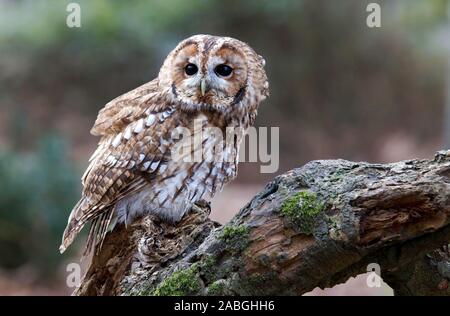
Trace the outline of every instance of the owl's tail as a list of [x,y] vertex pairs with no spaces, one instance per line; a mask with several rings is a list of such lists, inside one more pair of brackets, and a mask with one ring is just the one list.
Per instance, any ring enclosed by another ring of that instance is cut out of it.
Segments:
[[63,234],[61,246],[58,248],[61,254],[70,246],[78,233],[84,227],[85,221],[80,218],[76,215],[80,212],[81,205],[85,204],[85,200],[83,197],[74,207],[69,217],[67,225]]
[[75,206],[69,218],[68,223],[62,238],[62,243],[59,249],[61,254],[70,246],[77,235],[88,221],[92,219],[92,221],[88,236],[86,247],[84,252],[84,256],[88,255],[94,248],[98,251],[100,250],[113,217],[115,209],[114,207],[110,207],[103,209],[99,215],[93,218],[87,218],[83,216],[77,216],[84,207],[84,198],[82,198]]
[[87,243],[83,255],[85,257],[89,255],[95,248],[95,254],[97,254],[102,247],[104,239],[105,241],[106,234],[111,223],[114,213],[114,207],[106,209],[100,216],[95,218],[92,222],[88,236]]

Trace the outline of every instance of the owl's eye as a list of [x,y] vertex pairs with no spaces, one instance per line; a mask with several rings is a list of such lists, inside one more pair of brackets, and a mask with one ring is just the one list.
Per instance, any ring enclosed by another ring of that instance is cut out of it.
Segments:
[[214,70],[216,74],[223,77],[227,77],[230,76],[233,70],[234,69],[225,64],[221,64],[217,66],[216,66]]
[[198,71],[198,67],[194,64],[190,63],[185,66],[185,73],[189,76],[191,76],[197,73]]

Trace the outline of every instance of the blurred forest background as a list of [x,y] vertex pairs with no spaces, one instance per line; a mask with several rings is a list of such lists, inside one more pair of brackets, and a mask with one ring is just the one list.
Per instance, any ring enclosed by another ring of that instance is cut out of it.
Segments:
[[[232,36],[247,42],[266,59],[272,96],[260,107],[257,126],[280,126],[280,173],[314,159],[338,158],[383,162],[419,157],[432,157],[435,151],[443,148],[447,138],[445,124],[450,52],[449,0],[385,0],[373,1],[351,0],[281,0],[221,1],[217,0],[123,1],[116,0],[76,1],[81,7],[81,28],[67,28],[66,23],[68,1],[0,0],[0,294],[66,294],[72,291],[65,286],[65,268],[68,262],[77,262],[79,255],[75,247],[62,257],[58,252],[60,238],[70,211],[80,194],[80,178],[98,139],[88,134],[98,111],[109,100],[154,78],[167,53],[182,39],[198,33]],[[243,163],[237,180],[213,201],[213,217],[222,222],[228,219],[275,174],[259,174],[259,163]],[[368,28],[366,6],[370,1],[381,4],[382,28]],[[372,294],[364,289],[352,290],[365,283],[355,281],[346,287],[330,290],[334,294]]]

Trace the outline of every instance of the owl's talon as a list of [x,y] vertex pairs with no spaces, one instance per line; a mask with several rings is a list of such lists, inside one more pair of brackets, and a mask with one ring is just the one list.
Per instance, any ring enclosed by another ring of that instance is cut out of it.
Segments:
[[198,213],[203,213],[206,211],[208,215],[211,213],[211,209],[210,202],[208,202],[204,200],[200,200],[193,204],[191,208],[191,211]]
[[209,214],[211,211],[211,202],[207,201],[203,199],[200,200],[195,203],[195,204],[201,207],[201,208],[205,208],[208,209]]

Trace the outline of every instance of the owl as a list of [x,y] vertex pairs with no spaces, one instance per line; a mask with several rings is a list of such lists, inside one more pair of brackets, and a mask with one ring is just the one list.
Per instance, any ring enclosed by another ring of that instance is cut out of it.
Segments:
[[[195,35],[180,42],[164,61],[157,78],[111,101],[100,111],[90,134],[101,137],[97,147],[82,178],[82,196],[71,212],[59,252],[64,252],[84,226],[91,223],[85,252],[100,248],[108,230],[118,223],[130,224],[134,218],[146,214],[152,214],[166,221],[175,223],[199,201],[209,201],[223,186],[237,176],[239,146],[247,129],[254,123],[259,104],[268,96],[268,82],[264,67],[266,61],[248,45],[236,39],[206,35]],[[221,141],[217,134],[221,134],[226,140]]]

